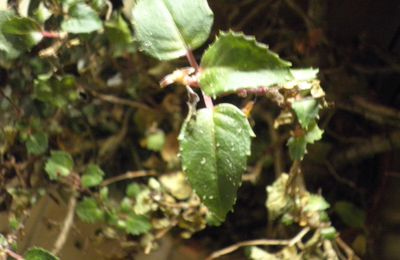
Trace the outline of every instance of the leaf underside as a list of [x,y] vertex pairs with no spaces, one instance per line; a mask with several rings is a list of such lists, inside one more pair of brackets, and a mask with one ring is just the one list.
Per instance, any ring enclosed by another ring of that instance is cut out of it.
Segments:
[[179,137],[183,170],[187,175],[190,183],[193,189],[214,216],[219,222],[223,221],[235,202],[237,190],[241,184],[241,176],[245,169],[247,162],[247,158],[250,153],[251,138],[254,134],[244,114],[235,106],[228,104],[221,104],[212,109],[204,109],[198,110],[195,116],[191,120],[184,124]]

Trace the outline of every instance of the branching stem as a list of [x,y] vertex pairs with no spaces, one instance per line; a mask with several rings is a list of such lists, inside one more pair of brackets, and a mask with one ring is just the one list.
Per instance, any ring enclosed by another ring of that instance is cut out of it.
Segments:
[[274,239],[261,239],[245,241],[240,242],[227,247],[220,250],[216,251],[209,256],[206,260],[209,260],[216,259],[224,255],[230,254],[231,253],[237,250],[242,247],[253,246],[292,246],[296,244],[310,231],[310,227],[305,227],[307,228],[302,229],[296,236],[291,239],[278,240]]
[[[192,51],[190,50],[188,50],[186,54],[187,59],[191,67],[192,67],[198,72],[200,68],[194,56]],[[210,96],[206,95],[202,90],[202,94],[205,104],[206,108],[211,109],[214,107],[213,102]]]

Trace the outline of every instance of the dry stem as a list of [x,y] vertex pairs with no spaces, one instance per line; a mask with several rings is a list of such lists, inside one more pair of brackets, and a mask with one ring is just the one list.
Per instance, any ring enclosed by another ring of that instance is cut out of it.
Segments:
[[74,193],[72,193],[69,201],[67,211],[67,215],[65,219],[60,233],[55,243],[53,248],[52,253],[56,255],[60,252],[64,245],[68,237],[68,235],[73,223],[77,199]]
[[274,245],[289,246],[289,247],[294,245],[300,241],[310,230],[310,229],[311,228],[307,227],[303,229],[296,235],[296,236],[291,239],[282,240],[268,239],[263,239],[244,241],[237,243],[217,251],[213,252],[206,260],[212,260],[231,253],[237,250],[242,247],[251,246],[269,246]]

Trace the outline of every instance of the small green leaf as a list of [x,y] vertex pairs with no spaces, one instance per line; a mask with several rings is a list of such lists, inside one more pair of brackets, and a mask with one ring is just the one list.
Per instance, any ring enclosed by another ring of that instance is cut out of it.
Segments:
[[[15,46],[6,39],[2,31],[2,29],[0,29],[0,51],[6,52],[5,53],[7,58],[14,58],[18,56],[19,54],[19,52],[16,48],[15,50]],[[4,23],[8,21],[15,16],[12,12],[0,10],[0,28],[2,28]]]
[[355,228],[363,228],[365,225],[365,212],[353,204],[350,203],[345,201],[340,201],[336,203],[335,204],[333,208],[333,209],[340,218],[347,226]]
[[310,98],[306,98],[292,103],[292,108],[295,112],[300,124],[304,129],[308,129],[309,125],[318,117],[319,107],[318,101],[316,99]]
[[133,35],[127,23],[123,18],[122,15],[118,15],[111,20],[105,23],[105,34],[109,42],[110,46],[113,50],[114,56],[120,56],[128,52],[134,52],[136,49],[133,43]]
[[241,176],[247,165],[247,158],[250,154],[251,138],[254,134],[246,117],[238,108],[230,104],[221,104],[212,109],[202,109],[197,111],[196,115],[183,126],[179,137],[183,170],[187,175],[190,183],[193,189],[203,202],[219,221],[223,221],[235,202],[237,190],[241,184]]
[[79,34],[80,33],[90,33],[98,30],[103,27],[102,22],[95,11],[91,7],[86,4],[82,3],[78,3],[71,6],[68,11],[68,15],[61,24],[61,29],[67,32]]
[[142,189],[140,185],[136,183],[133,183],[129,184],[126,190],[126,195],[131,198],[135,198],[141,191]]
[[290,137],[287,143],[287,145],[289,148],[289,154],[293,161],[294,160],[302,160],[304,156],[307,152],[307,144],[312,144],[316,141],[320,140],[322,138],[323,130],[322,131],[314,121],[309,127],[307,131],[304,136],[298,137]]
[[331,226],[329,227],[323,228],[320,230],[321,234],[321,236],[325,239],[332,240],[336,238],[337,237],[337,233],[335,228]]
[[47,151],[48,145],[48,137],[46,133],[42,132],[38,132],[29,136],[27,141],[26,142],[26,147],[29,154],[38,155],[42,154]]
[[41,32],[41,27],[35,20],[26,17],[22,17],[12,16],[7,20],[3,22],[1,30],[8,42],[10,42],[15,48],[23,50],[29,50],[36,45],[42,40],[43,36]]
[[36,20],[43,23],[48,19],[51,17],[52,13],[45,5],[43,2],[40,2],[40,3],[34,12],[34,16]]
[[91,187],[98,186],[103,181],[103,177],[105,174],[99,166],[94,164],[90,164],[86,169],[81,179],[82,186],[85,188],[89,188]]
[[121,202],[120,206],[120,210],[125,213],[129,213],[132,209],[133,208],[132,204],[132,200],[130,198],[126,197],[124,197]]
[[161,60],[167,60],[177,58],[185,55],[188,49],[195,49],[203,44],[207,39],[209,35],[213,21],[213,14],[208,5],[207,0],[138,0],[133,10],[133,23],[135,28],[136,36],[140,43],[144,51],[152,56]]
[[30,248],[25,254],[24,258],[26,259],[24,260],[58,260],[59,258],[51,254],[51,253],[44,249],[36,247],[32,248]]
[[146,233],[151,230],[152,226],[149,220],[146,216],[133,214],[130,214],[126,221],[125,231],[129,234],[136,235],[138,235]]
[[161,151],[164,145],[165,141],[165,135],[163,131],[157,131],[157,132],[149,134],[146,139],[147,147],[147,149],[158,152]]
[[109,197],[109,191],[108,187],[102,187],[99,192],[99,196],[102,201],[106,201]]
[[322,211],[328,209],[330,206],[328,202],[321,196],[317,195],[310,195],[308,200],[307,203],[303,209],[305,211],[310,211],[308,212],[317,211]]
[[221,32],[216,41],[207,49],[202,58],[201,65],[203,71],[200,76],[200,85],[206,94],[215,97],[221,94],[232,92],[242,89],[247,89],[261,87],[267,87],[289,81],[294,79],[289,69],[291,63],[283,60],[275,53],[269,50],[267,46],[258,42],[252,37],[246,36],[240,33],[228,32]]
[[76,208],[76,212],[79,218],[83,221],[89,223],[94,223],[103,219],[104,217],[104,213],[99,207],[97,203],[93,198],[86,197],[80,202],[79,202]]
[[69,153],[62,151],[51,151],[51,156],[47,161],[45,166],[45,170],[51,180],[56,180],[61,176],[65,177],[69,175],[71,172],[73,168],[74,164],[72,157]]
[[75,77],[71,75],[64,75],[62,78],[54,77],[42,79],[38,79],[34,81],[34,97],[43,102],[48,103],[58,108],[64,108],[69,104],[77,100],[79,96],[78,91],[76,91]]

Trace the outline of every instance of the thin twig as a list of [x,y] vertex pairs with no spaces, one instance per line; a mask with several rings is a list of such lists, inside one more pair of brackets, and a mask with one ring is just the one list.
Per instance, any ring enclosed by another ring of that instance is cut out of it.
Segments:
[[126,99],[111,95],[102,94],[92,90],[89,90],[92,95],[97,98],[103,101],[119,105],[125,105],[134,108],[140,108],[148,110],[153,110],[150,107],[140,102],[130,100]]
[[353,182],[339,175],[336,171],[333,165],[327,160],[325,160],[324,163],[328,171],[337,181],[342,183],[355,190],[359,190],[358,189],[357,185]]
[[140,170],[142,171],[131,171],[124,174],[113,177],[110,178],[103,181],[101,185],[102,186],[107,186],[113,183],[129,179],[139,178],[142,177],[157,176],[157,173],[153,172],[151,172]]
[[263,0],[265,1],[260,1],[258,5],[254,6],[250,12],[244,17],[242,18],[240,22],[235,28],[236,31],[240,31],[248,24],[259,14],[263,12],[265,7],[269,5],[271,1],[269,1]]
[[348,260],[360,260],[361,258],[357,256],[351,248],[339,237],[337,237],[336,240],[337,245],[341,248],[343,249],[343,250],[346,254],[348,258]]
[[277,178],[282,174],[283,170],[283,154],[281,144],[281,140],[279,134],[275,128],[274,127],[274,120],[271,114],[269,113],[265,113],[264,115],[263,113],[263,118],[267,121],[271,139],[273,148],[274,167],[275,173],[275,177]]
[[312,31],[315,27],[314,23],[311,19],[299,5],[293,0],[285,0],[285,2],[289,8],[290,8],[303,19],[304,22],[308,31]]
[[[192,67],[197,71],[195,72],[199,72],[200,67],[199,66],[194,56],[192,51],[191,50],[187,50],[186,55],[188,61],[191,67]],[[202,91],[202,94],[206,108],[211,109],[214,107],[212,99]]]
[[368,138],[364,142],[351,147],[343,151],[336,153],[330,160],[335,167],[339,168],[344,166],[350,162],[353,163],[372,156],[378,154],[400,148],[400,131],[394,131],[390,133],[385,135],[375,135]]
[[16,114],[18,118],[21,117],[23,110],[17,106],[13,100],[8,96],[4,93],[2,89],[0,89],[0,95],[8,101],[15,110],[16,112]]
[[67,211],[67,215],[65,219],[60,233],[55,243],[53,248],[52,253],[56,255],[60,252],[64,245],[68,237],[68,235],[73,223],[75,211],[77,200],[76,196],[73,191],[69,200]]
[[16,260],[25,260],[23,259],[25,258],[20,255],[14,252],[9,249],[5,249],[4,252]]
[[296,236],[291,239],[282,240],[268,239],[263,239],[244,241],[237,243],[217,251],[213,252],[206,260],[212,260],[231,253],[237,250],[242,247],[251,246],[272,246],[270,245],[279,246],[292,246],[299,242],[310,230],[310,229],[311,228],[307,227],[303,229],[296,235]]

